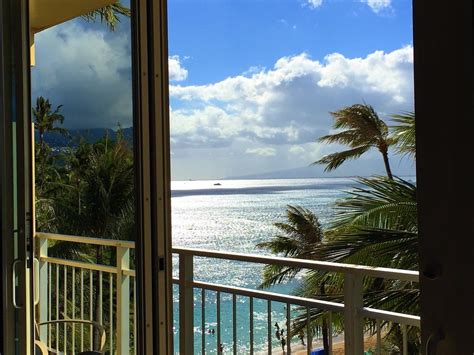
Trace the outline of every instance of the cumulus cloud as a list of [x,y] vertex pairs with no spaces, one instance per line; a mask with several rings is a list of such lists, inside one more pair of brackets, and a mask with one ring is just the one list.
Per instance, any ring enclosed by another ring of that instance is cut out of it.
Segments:
[[306,151],[306,149],[302,146],[298,145],[294,145],[290,147],[289,151],[291,154],[298,155],[304,154]]
[[33,99],[40,95],[50,98],[53,104],[57,105],[62,104],[64,113],[66,117],[65,125],[83,128],[106,127],[116,127],[118,123],[128,127],[132,122],[132,96],[130,42],[128,34],[120,33],[107,37],[108,33],[104,31],[85,29],[76,20],[44,31],[35,36],[36,50],[36,66],[32,68],[32,83]]
[[205,85],[172,85],[170,91],[173,102],[172,119],[172,137],[175,148],[185,147],[230,146],[235,140],[268,145],[299,145],[315,141],[317,137],[328,132],[332,122],[328,112],[336,110],[344,106],[364,101],[374,106],[382,115],[411,109],[413,102],[413,80],[412,76],[413,52],[411,45],[391,52],[376,51],[362,58],[350,58],[338,53],[329,54],[321,61],[312,59],[306,54],[280,58],[271,69],[265,69],[245,75],[230,77],[218,82]]
[[258,148],[249,148],[245,151],[247,154],[256,155],[264,157],[275,156],[276,154],[276,149],[269,147],[262,147]]
[[[183,171],[189,171],[188,163],[195,164],[197,170],[207,158],[211,165],[223,165],[219,175],[228,176],[235,165],[242,171],[245,158],[256,163],[248,163],[247,169],[273,169],[275,165],[264,166],[262,159],[249,159],[249,155],[274,158],[267,161],[276,161],[283,166],[305,166],[329,151],[315,142],[317,137],[329,132],[332,122],[329,112],[345,106],[364,101],[373,105],[381,115],[413,109],[413,51],[411,45],[391,52],[376,51],[360,58],[349,57],[339,53],[330,54],[318,61],[304,53],[280,58],[270,67],[251,67],[241,74],[203,85],[185,85],[188,74],[181,56],[170,56],[169,61],[171,84],[171,137],[174,161],[183,161]],[[118,123],[125,127],[132,125],[132,97],[130,35],[127,31],[117,31],[113,35],[96,27],[85,29],[77,20],[46,30],[36,36],[37,65],[32,70],[33,99],[39,95],[50,98],[54,105],[62,104],[68,128],[116,127]]]
[[309,7],[313,9],[318,7],[322,5],[323,0],[307,0],[307,4]]
[[[49,98],[54,105],[63,104],[62,110],[66,117],[65,126],[69,128],[116,128],[119,124],[125,127],[132,125],[132,97],[130,33],[126,26],[122,27],[112,34],[102,28],[86,27],[79,21],[71,21],[44,31],[35,36],[36,52],[36,66],[32,68],[32,88],[33,100],[40,95]],[[182,57],[172,55],[169,59],[169,67],[170,79],[175,82],[187,79],[188,71],[182,66]]]
[[391,0],[363,0],[361,1],[365,3],[376,13],[378,13],[382,11],[391,7]]
[[182,81],[186,79],[188,75],[188,71],[182,65],[181,59],[178,55],[174,55],[169,57],[169,62],[168,60],[169,68],[169,75],[170,81]]

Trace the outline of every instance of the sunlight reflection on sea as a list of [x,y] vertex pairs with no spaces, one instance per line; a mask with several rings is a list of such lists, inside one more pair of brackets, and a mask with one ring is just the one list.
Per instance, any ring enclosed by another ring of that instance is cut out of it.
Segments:
[[[172,183],[172,214],[173,246],[216,250],[234,252],[268,254],[268,252],[257,249],[255,244],[267,240],[279,232],[273,223],[285,221],[285,208],[290,204],[303,206],[316,213],[323,225],[327,224],[334,213],[330,206],[347,191],[357,184],[352,178],[327,178],[323,179],[256,180],[188,181],[177,181]],[[194,262],[195,280],[256,289],[261,281],[262,265],[195,257]],[[248,298],[238,296],[237,309],[238,353],[249,352],[249,311]],[[267,342],[267,325],[266,302],[256,300],[254,306],[255,350],[265,350]],[[232,348],[232,296],[223,293],[221,297],[222,342],[226,350]],[[216,296],[214,292],[206,292],[206,331],[216,328]],[[199,353],[201,346],[201,316],[200,312],[201,300],[199,289],[195,293],[195,352]],[[173,300],[175,313],[175,349],[179,352],[178,329],[179,309],[177,287],[175,287]],[[283,304],[272,303],[272,325],[276,321],[283,325],[285,321]],[[290,293],[297,285],[298,280],[289,284],[273,287],[272,292]],[[216,337],[206,333],[207,353],[216,353]],[[178,270],[177,257],[174,257],[173,273],[176,278]]]

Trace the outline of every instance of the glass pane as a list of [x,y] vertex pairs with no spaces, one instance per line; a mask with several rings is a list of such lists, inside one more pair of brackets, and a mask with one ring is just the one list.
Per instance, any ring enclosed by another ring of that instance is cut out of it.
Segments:
[[22,1],[11,2],[6,0],[0,7],[0,52],[3,56],[0,60],[0,74],[1,96],[0,103],[1,119],[0,126],[1,146],[0,150],[1,190],[2,235],[1,240],[2,260],[2,277],[4,281],[2,288],[3,301],[2,322],[4,322],[2,351],[6,353],[26,353],[30,343],[29,335],[33,328],[28,319],[30,313],[31,289],[29,279],[32,261],[30,253],[31,241],[31,181],[30,177],[31,167],[29,130],[30,132],[28,100],[29,86],[29,64],[27,57],[29,45],[21,41],[28,34],[27,21],[26,2]]
[[[344,275],[323,274],[327,278],[295,269],[266,268],[261,264],[236,261],[227,252],[299,258],[417,270],[417,237],[414,129],[412,12],[411,1],[333,1],[319,0],[257,1],[169,0],[169,49],[172,161],[173,246],[218,251],[220,258],[194,257],[194,280],[215,284],[207,287],[194,287],[194,351],[247,353],[252,349],[256,351],[304,351],[309,341],[311,349],[328,348],[330,323],[334,331],[334,351],[341,350],[344,341],[343,316],[334,314],[330,322],[328,313],[311,309],[312,327],[306,328],[306,304],[264,301],[270,297],[261,293],[253,299],[239,291],[236,300],[226,286],[250,288],[258,294],[260,285],[267,291],[285,295],[315,296],[343,303]],[[373,306],[418,315],[418,284],[372,279],[364,290]],[[178,295],[183,290],[176,287],[174,294],[175,347],[176,351],[190,324],[183,324],[178,315],[184,305]],[[383,342],[394,349],[402,347],[404,329],[398,324],[383,327]],[[368,319],[365,350],[374,349],[376,322]],[[419,328],[408,327],[408,341],[411,349],[419,349]],[[383,294],[397,293],[400,287],[402,291],[394,304],[381,300]],[[413,304],[402,303],[402,295],[413,294]],[[183,266],[175,254],[174,275]],[[397,334],[393,338],[386,336],[390,330]]]
[[130,3],[126,1],[108,5],[107,1],[65,2],[45,8],[36,8],[31,21],[34,34],[35,58],[32,68],[32,117],[35,126],[36,202],[36,249],[39,262],[39,297],[37,317],[41,342],[59,352],[100,351],[109,354],[116,353],[127,354],[136,352],[135,336],[136,332],[135,239],[137,228],[135,212],[135,192],[134,125],[132,91]]

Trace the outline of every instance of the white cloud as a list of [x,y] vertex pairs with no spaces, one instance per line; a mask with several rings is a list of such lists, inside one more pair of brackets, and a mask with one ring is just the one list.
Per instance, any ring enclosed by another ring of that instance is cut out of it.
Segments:
[[113,36],[107,31],[85,29],[77,20],[41,32],[35,36],[36,52],[36,66],[32,68],[32,85],[33,99],[40,95],[50,98],[53,105],[63,104],[62,111],[66,117],[65,125],[83,128],[108,127],[115,127],[120,124],[126,127],[132,125],[132,94],[131,71],[130,38],[128,33],[118,31]]
[[306,150],[303,146],[299,145],[294,145],[290,147],[289,151],[291,154],[298,155],[304,154],[306,151]]
[[267,147],[263,147],[261,148],[249,148],[244,151],[248,154],[261,156],[265,157],[274,156],[276,155],[276,150],[273,148]]
[[[329,112],[350,104],[364,101],[373,105],[382,115],[413,109],[413,60],[412,47],[408,46],[391,52],[376,51],[360,58],[351,58],[339,53],[330,54],[321,60],[315,60],[305,53],[281,58],[271,68],[251,67],[242,74],[204,85],[185,85],[189,71],[182,65],[186,57],[174,56],[169,57],[170,68],[172,109],[171,115],[173,154],[174,162],[181,162],[183,155],[187,154],[187,162],[199,168],[207,158],[210,165],[217,165],[214,152],[219,152],[220,175],[231,175],[225,169],[245,169],[244,163],[250,160],[246,168],[270,170],[283,167],[303,166],[315,160],[330,149],[314,142],[317,137],[328,132],[332,123]],[[36,36],[37,65],[32,70],[33,99],[39,95],[48,97],[54,105],[62,104],[67,126],[77,128],[114,127],[119,123],[126,127],[132,125],[132,97],[130,35],[126,30],[115,32],[86,28],[77,20],[44,31]],[[276,158],[272,159],[249,159],[249,154]],[[185,165],[182,171],[189,171]]]
[[318,7],[322,5],[323,0],[306,0],[309,7],[313,9]]
[[412,76],[413,52],[411,45],[391,52],[376,51],[362,58],[350,58],[338,53],[330,54],[322,61],[313,60],[308,55],[304,54],[279,59],[272,69],[262,69],[247,76],[242,75],[228,78],[208,85],[171,85],[170,90],[174,107],[172,113],[172,136],[176,148],[183,147],[229,146],[237,139],[255,143],[279,145],[287,144],[296,145],[312,142],[320,135],[328,132],[332,122],[328,113],[345,106],[364,101],[374,106],[382,115],[412,109],[413,97],[413,80]]
[[389,9],[391,6],[391,0],[363,0],[361,1],[365,3],[376,13],[378,13],[382,11],[382,10]]
[[168,60],[169,68],[169,73],[170,81],[182,81],[186,79],[188,75],[188,71],[182,65],[181,59],[179,56],[175,55],[169,57],[169,62]]
[[[132,98],[130,33],[125,29],[117,31],[112,34],[104,29],[95,29],[85,28],[83,22],[77,20],[68,22],[41,32],[35,36],[36,52],[36,66],[32,68],[32,86],[33,100],[40,95],[49,98],[54,105],[63,105],[62,110],[66,117],[65,126],[75,128],[115,127],[119,124],[125,127],[132,126]],[[188,72],[182,65],[182,58],[178,56],[170,56],[169,61],[170,80],[175,81],[181,81],[187,78]]]

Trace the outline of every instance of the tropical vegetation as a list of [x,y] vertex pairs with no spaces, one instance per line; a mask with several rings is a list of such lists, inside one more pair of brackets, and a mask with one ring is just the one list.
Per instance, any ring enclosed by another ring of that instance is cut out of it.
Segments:
[[[60,150],[51,148],[45,140],[41,140],[35,145],[36,205],[37,231],[110,239],[133,240],[135,235],[133,153],[131,142],[127,141],[119,129],[112,139],[107,131],[101,140],[89,142],[85,137],[69,136],[69,146]],[[59,241],[49,241],[48,253],[50,256],[106,265],[115,265],[116,256],[112,248]],[[86,277],[83,289],[88,290],[89,285],[93,285],[92,289],[84,293],[93,297],[85,302],[93,305],[94,319],[103,319],[105,325],[109,323],[109,313],[102,312],[98,289],[103,288],[102,297],[107,298],[110,287],[110,279],[106,278],[102,281],[97,277],[93,278],[92,273]],[[49,125],[37,125],[37,135],[41,138],[41,132],[58,132],[64,134],[65,129],[54,126],[54,122],[63,122],[64,117],[57,119],[60,106],[54,111],[42,110],[50,113],[37,117],[46,117]],[[41,107],[52,107],[48,100],[38,99]],[[63,282],[62,278],[53,272],[51,282]],[[96,349],[99,341],[99,333],[94,333],[93,339]],[[60,295],[52,294],[53,302]],[[72,284],[67,284],[67,288],[73,288]],[[44,131],[39,129],[46,126]],[[76,283],[80,282],[77,276]]]
[[114,31],[120,21],[120,16],[130,17],[131,12],[129,8],[122,5],[120,1],[114,3],[86,14],[82,16],[86,21],[93,22],[98,20],[103,23],[112,31]]
[[392,119],[396,124],[391,127],[393,132],[393,136],[397,143],[397,152],[403,155],[407,155],[415,160],[416,156],[416,147],[415,143],[416,139],[415,134],[415,117],[414,112],[404,112],[406,113],[392,115]]
[[373,148],[376,148],[382,156],[386,172],[389,179],[393,178],[388,155],[388,148],[395,143],[394,138],[390,136],[388,126],[378,115],[372,106],[365,104],[356,104],[330,113],[334,120],[333,128],[340,131],[320,137],[318,141],[324,143],[337,143],[348,146],[350,149],[328,154],[312,164],[324,164],[326,171],[331,171],[336,169],[348,160],[358,158]]
[[[379,176],[368,178],[359,178],[357,187],[335,203],[333,219],[323,228],[314,213],[300,206],[287,206],[287,222],[280,222],[275,225],[282,233],[257,246],[273,253],[291,257],[414,270],[418,269],[418,238],[416,188],[415,183],[395,177],[387,170],[387,177]],[[328,164],[326,169],[335,169],[348,157],[355,158],[375,145],[383,155],[388,153],[386,148],[395,144],[395,152],[415,158],[415,117],[413,113],[392,116],[396,126],[390,127],[378,117],[372,107],[364,104],[351,106],[332,114],[336,119],[336,127],[345,131],[322,137],[319,141],[345,143],[354,149],[344,152],[331,154],[316,162]],[[419,285],[408,282],[366,278],[364,282],[364,302],[366,306],[397,312],[419,314]],[[302,284],[296,291],[296,295],[343,302],[343,279],[341,275],[316,271],[304,272]],[[292,280],[301,270],[292,267],[268,266],[264,270],[264,279],[261,288]],[[314,333],[322,333],[324,346],[328,350],[326,315],[322,310],[311,310],[311,317]],[[399,325],[385,324],[387,328],[386,338],[392,345],[401,349],[401,331]],[[409,328],[409,353],[417,353],[419,346],[419,329]],[[305,314],[293,324],[293,334],[297,334],[306,328],[306,318]],[[335,315],[332,326],[335,333],[343,330],[343,321]],[[374,330],[374,323],[369,321],[366,325],[369,332]]]
[[38,132],[39,138],[40,147],[44,147],[44,134],[48,132],[57,132],[64,135],[68,133],[64,128],[56,126],[59,124],[63,124],[64,120],[64,116],[60,112],[62,105],[57,106],[53,111],[52,106],[48,99],[46,99],[41,96],[36,99],[36,106],[32,110],[34,126],[35,130]]

